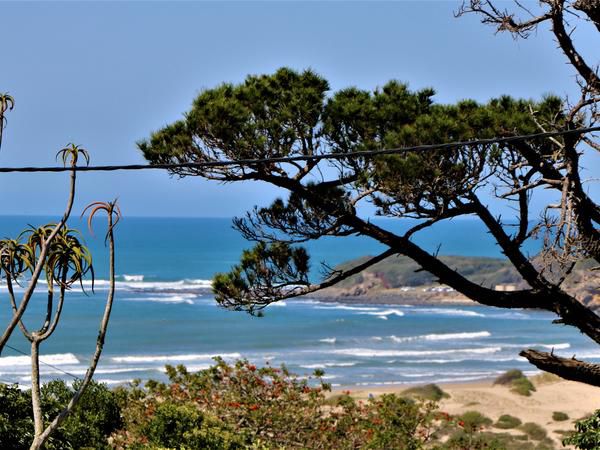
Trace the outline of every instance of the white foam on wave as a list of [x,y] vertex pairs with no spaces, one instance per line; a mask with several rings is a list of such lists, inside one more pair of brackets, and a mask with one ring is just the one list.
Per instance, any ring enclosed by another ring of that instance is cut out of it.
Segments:
[[165,303],[182,304],[180,303],[189,304],[194,304],[193,299],[197,297],[195,294],[177,294],[179,295],[155,296],[131,297],[122,299],[123,301],[140,302],[148,302]]
[[402,337],[390,336],[391,340],[398,343],[408,342],[418,340],[437,341],[450,340],[454,340],[473,339],[489,337],[491,336],[491,333],[487,331],[481,331],[479,332],[468,332],[452,333],[432,334],[413,336]]
[[527,343],[523,344],[498,344],[505,348],[522,348],[539,347],[549,349],[561,350],[562,349],[567,349],[572,346],[568,343],[546,344],[538,343]]
[[[70,365],[79,364],[79,361],[75,355],[71,353],[64,353],[62,354],[50,354],[40,355],[40,362],[42,363],[56,365]],[[7,368],[11,368],[17,366],[31,366],[31,360],[30,356],[7,356],[5,357],[0,357],[0,367]]]
[[334,306],[315,306],[314,310],[315,309],[334,310],[339,310],[360,311],[378,311],[379,309],[380,308],[373,307],[369,307],[341,305],[336,305]]
[[[477,360],[477,361],[498,362],[523,361],[527,361],[525,358],[516,356],[514,357],[482,357],[480,356],[476,358],[465,358],[451,359],[431,358],[412,360],[403,360],[404,363],[417,364],[444,364],[461,363],[461,362]],[[390,363],[394,363],[397,361],[387,361]]]
[[234,359],[237,358],[241,358],[241,353],[215,353],[213,354],[198,354],[176,355],[138,355],[132,356],[112,357],[111,360],[118,363],[149,363],[177,361],[178,362],[205,360],[211,359],[215,357],[230,358]]
[[334,337],[332,338],[327,338],[319,339],[319,342],[327,343],[331,344],[335,344],[337,340],[338,339]]
[[312,364],[300,365],[300,367],[308,369],[323,369],[331,367],[351,367],[356,365],[358,363],[354,362],[341,362],[337,363],[322,363]]
[[357,314],[366,315],[371,315],[379,317],[383,317],[388,318],[388,316],[394,315],[399,317],[404,316],[404,312],[398,309],[385,309],[387,310],[379,311],[361,312]]
[[[144,275],[123,275],[124,281],[116,281],[115,286],[117,290],[133,291],[137,291],[141,292],[148,291],[152,292],[186,290],[203,289],[210,289],[212,285],[212,280],[198,279],[186,279],[174,281],[144,281]],[[110,284],[108,280],[96,279],[94,282],[94,287],[99,290],[108,288]],[[92,285],[91,280],[84,280],[82,284],[86,290],[90,290]],[[143,277],[140,279],[127,279],[124,277]]]
[[[209,369],[213,365],[209,364],[202,364],[198,365],[186,365],[186,370],[189,372],[197,372]],[[164,373],[166,373],[166,368],[162,366],[159,370]]]
[[101,379],[94,380],[98,383],[109,385],[117,385],[130,383],[134,380],[132,379]]
[[144,280],[144,275],[133,275],[123,274],[122,276],[125,282],[126,281],[130,281],[139,282]]
[[575,356],[578,358],[587,359],[591,359],[600,358],[600,352],[596,351],[585,351],[583,352],[577,353]]
[[496,353],[502,351],[501,347],[484,347],[480,348],[451,349],[443,350],[379,350],[363,348],[356,348],[332,350],[330,351],[331,353],[363,357],[386,357],[409,356],[430,356],[437,355],[460,354],[475,354],[479,355]]
[[422,312],[436,314],[457,316],[472,317],[485,317],[485,315],[474,311],[468,310],[449,308],[414,308],[413,312],[421,313]]
[[286,307],[287,305],[288,304],[284,301],[277,301],[272,303],[268,306],[273,307]]

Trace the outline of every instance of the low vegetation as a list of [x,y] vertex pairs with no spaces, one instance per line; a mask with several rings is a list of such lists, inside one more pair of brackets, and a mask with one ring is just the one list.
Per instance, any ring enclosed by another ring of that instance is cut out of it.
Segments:
[[443,391],[440,387],[435,384],[426,384],[426,385],[410,388],[404,391],[403,394],[405,396],[413,397],[431,401],[439,401],[445,398],[449,398],[451,396]]
[[[420,271],[418,266],[415,262],[404,256],[390,256],[366,270],[339,283],[339,287],[348,288],[363,283],[370,275],[374,275],[380,280],[382,288],[397,288],[409,286],[418,286],[435,284],[436,277],[425,271]],[[444,256],[439,258],[465,276],[470,276],[476,283],[491,287],[501,284],[518,284],[522,280],[515,269],[505,259],[492,258],[456,256]],[[364,257],[346,263],[336,268],[343,270],[353,267],[369,259],[369,257]]]
[[552,420],[557,421],[564,421],[569,420],[569,415],[563,412],[558,411],[554,411],[552,415]]
[[[546,450],[555,448],[545,429],[534,423],[521,424],[518,418],[508,415],[501,416],[495,423],[481,412],[473,410],[456,416],[441,411],[435,401],[448,396],[436,384],[410,388],[410,395],[383,395],[364,401],[356,400],[348,390],[331,396],[322,371],[316,371],[310,379],[298,378],[283,367],[258,367],[244,360],[230,364],[218,359],[213,367],[196,373],[188,372],[184,366],[167,367],[168,382],[149,381],[143,385],[139,382],[112,390],[101,384],[92,384],[73,413],[52,436],[45,448],[50,450],[67,449],[200,449],[227,450],[240,449],[261,450],[274,449],[341,449],[464,450],[502,449],[513,450]],[[30,393],[15,386],[0,385],[0,449],[19,450],[29,448],[33,430]],[[582,449],[599,448],[598,414],[579,423],[577,433],[564,432],[565,441]],[[42,390],[43,408],[52,414],[65,406],[77,385],[70,387],[60,380],[46,384]],[[497,428],[519,430],[520,434],[493,431]]]
[[532,392],[536,391],[536,389],[532,382],[519,370],[515,369],[512,369],[499,376],[495,379],[494,384],[509,386],[514,393],[525,396],[531,396]]
[[600,410],[598,410],[592,415],[576,422],[575,427],[576,431],[564,439],[563,443],[566,445],[572,445],[581,450],[595,450],[600,448]]
[[512,429],[517,427],[521,425],[522,421],[518,418],[507,414],[500,416],[497,421],[493,426],[500,429]]
[[547,437],[547,432],[544,428],[537,424],[532,422],[526,422],[518,428],[525,433],[529,438],[534,440],[541,441]]

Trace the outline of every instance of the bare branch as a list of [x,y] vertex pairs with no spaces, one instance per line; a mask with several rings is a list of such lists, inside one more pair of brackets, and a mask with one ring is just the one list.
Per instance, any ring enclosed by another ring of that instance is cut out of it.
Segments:
[[533,349],[529,349],[520,352],[520,356],[524,357],[532,364],[540,369],[554,374],[566,379],[600,387],[600,365],[596,364],[588,363],[573,358],[569,359],[560,357],[546,352],[541,352]]

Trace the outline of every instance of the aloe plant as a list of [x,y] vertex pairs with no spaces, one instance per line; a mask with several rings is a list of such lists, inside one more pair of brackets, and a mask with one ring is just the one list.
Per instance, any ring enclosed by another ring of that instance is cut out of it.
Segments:
[[6,125],[7,120],[5,116],[5,112],[14,109],[14,98],[7,93],[0,93],[0,148],[2,144],[3,131]]
[[[39,355],[41,344],[53,335],[60,321],[67,292],[78,282],[83,289],[83,278],[89,276],[94,287],[94,271],[91,253],[82,240],[79,232],[66,225],[71,213],[76,191],[77,164],[83,159],[87,166],[90,160],[88,150],[71,143],[59,150],[56,156],[70,171],[69,193],[66,207],[60,220],[56,223],[51,223],[36,227],[30,226],[15,239],[0,239],[0,279],[4,277],[12,310],[12,316],[0,338],[0,354],[17,326],[31,345],[31,367],[32,383],[31,392],[34,421],[34,438],[30,449],[40,449],[73,409],[92,379],[102,352],[115,292],[115,261],[114,228],[122,215],[116,202],[94,202],[85,208],[82,215],[89,211],[88,225],[91,230],[92,218],[102,210],[107,213],[108,228],[104,243],[109,245],[109,286],[104,313],[100,322],[96,348],[85,375],[67,406],[54,418],[45,417],[41,402]],[[36,330],[27,329],[22,319],[34,292],[38,286],[44,273],[47,294],[45,319]],[[7,94],[0,94],[0,143],[6,119],[3,114],[14,107],[14,99]],[[21,283],[24,276],[29,277],[21,298],[17,299],[13,285]]]

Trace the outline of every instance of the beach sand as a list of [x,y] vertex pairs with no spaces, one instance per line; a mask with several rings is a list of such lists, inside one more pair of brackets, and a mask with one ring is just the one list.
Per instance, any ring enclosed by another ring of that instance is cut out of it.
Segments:
[[[560,449],[563,436],[555,431],[573,430],[573,422],[600,408],[600,388],[580,383],[563,380],[548,374],[544,374],[530,378],[537,390],[528,397],[512,393],[508,387],[493,384],[493,380],[456,384],[438,384],[450,397],[439,402],[439,410],[454,415],[475,410],[496,421],[502,414],[509,414],[519,418],[523,423],[533,422],[545,428]],[[385,393],[399,393],[413,386],[389,386],[364,389],[350,389],[352,396],[357,399],[367,399],[370,393],[376,396]],[[564,421],[556,421],[551,417],[556,410],[568,414],[569,419]],[[335,390],[338,394],[345,389]],[[495,430],[502,432],[511,430]]]

